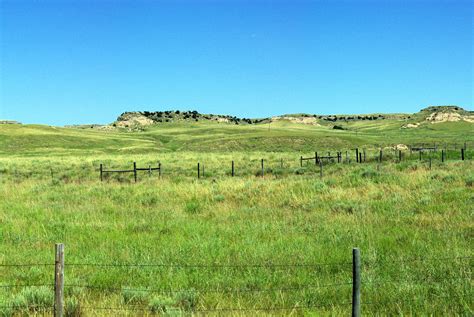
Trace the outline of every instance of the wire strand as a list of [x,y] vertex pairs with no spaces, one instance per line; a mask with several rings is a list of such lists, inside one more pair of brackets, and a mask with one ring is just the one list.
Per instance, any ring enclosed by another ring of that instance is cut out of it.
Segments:
[[303,290],[345,286],[352,285],[352,283],[347,283],[338,283],[319,285],[315,284],[307,285],[303,285],[294,287],[278,288],[262,288],[258,289],[238,288],[209,289],[207,288],[192,288],[175,290],[171,289],[143,288],[130,288],[106,287],[86,285],[65,284],[64,287],[73,287],[93,289],[101,290],[118,291],[126,291],[149,292],[177,293],[192,290],[203,293],[247,293],[270,292],[287,292]]

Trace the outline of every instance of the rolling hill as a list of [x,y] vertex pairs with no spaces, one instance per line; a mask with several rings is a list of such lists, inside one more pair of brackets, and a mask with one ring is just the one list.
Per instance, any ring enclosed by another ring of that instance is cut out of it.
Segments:
[[400,144],[439,143],[474,143],[474,113],[455,106],[439,106],[426,108],[415,114],[326,115],[292,114],[269,118],[251,119],[220,115],[206,115],[191,111],[185,112],[175,111],[153,112],[130,112],[120,115],[116,121],[107,126],[91,125],[56,127],[42,125],[0,124],[0,155],[33,155],[56,154],[60,155],[77,154],[113,154],[171,152],[177,151],[216,152],[245,151],[314,151],[314,149],[334,149],[351,148],[356,146],[375,147],[385,147]]

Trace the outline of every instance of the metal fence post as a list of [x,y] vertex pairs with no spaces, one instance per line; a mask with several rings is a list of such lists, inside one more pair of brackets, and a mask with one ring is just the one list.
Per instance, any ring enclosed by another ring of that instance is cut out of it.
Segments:
[[360,317],[360,301],[361,297],[360,293],[361,289],[360,262],[360,252],[358,248],[353,248],[353,274],[352,281],[353,279],[352,296],[352,317]]
[[135,184],[137,181],[137,175],[136,162],[133,163],[134,178]]
[[198,161],[197,166],[197,170],[198,180],[200,177],[200,164]]
[[264,177],[264,159],[261,159],[261,176]]
[[63,317],[63,308],[64,286],[64,244],[58,242],[55,246],[55,267],[54,290],[54,317]]
[[102,183],[103,179],[103,165],[101,162],[100,167],[100,180]]

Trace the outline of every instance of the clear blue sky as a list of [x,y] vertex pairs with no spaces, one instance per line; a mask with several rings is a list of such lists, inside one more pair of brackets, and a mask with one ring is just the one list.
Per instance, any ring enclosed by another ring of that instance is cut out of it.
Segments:
[[473,0],[444,1],[403,0],[354,1],[228,1],[47,1],[1,0],[0,118],[13,119],[28,123],[62,124],[112,122],[122,111],[143,110],[197,110],[203,113],[221,113],[247,117],[259,117],[295,112],[323,113],[415,112],[428,105],[453,104],[472,109],[473,99]]

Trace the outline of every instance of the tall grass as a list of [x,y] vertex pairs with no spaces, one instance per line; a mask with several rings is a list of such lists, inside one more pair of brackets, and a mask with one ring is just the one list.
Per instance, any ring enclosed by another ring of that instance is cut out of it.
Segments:
[[[416,158],[400,163],[332,164],[325,166],[324,177],[319,179],[317,166],[309,162],[301,168],[294,153],[181,153],[135,155],[133,159],[145,166],[161,161],[163,165],[163,178],[141,172],[138,184],[132,184],[132,175],[111,176],[101,183],[98,179],[98,163],[114,168],[131,166],[132,158],[124,155],[61,157],[1,158],[0,217],[0,263],[54,263],[54,242],[64,242],[66,247],[66,297],[71,314],[91,315],[93,307],[132,309],[138,307],[144,311],[129,310],[129,314],[181,314],[194,311],[232,308],[239,309],[313,306],[299,312],[344,315],[350,312],[351,249],[356,246],[361,249],[363,262],[363,312],[367,314],[402,314],[469,315],[473,310],[472,269],[473,161],[434,162],[430,171],[426,162],[418,162]],[[39,285],[52,283],[52,266],[2,267],[0,273],[2,284]],[[0,302],[14,309],[3,313],[21,313],[22,309],[12,304],[23,301],[25,287],[0,288]],[[199,161],[206,165],[206,177],[197,181],[195,164]],[[161,264],[165,266],[97,266],[85,264],[134,264]],[[262,157],[266,159],[266,178],[257,177]],[[236,161],[236,178],[229,177],[231,159]],[[237,310],[226,312],[253,316],[256,311]],[[288,314],[292,311],[267,310],[260,314]],[[99,311],[94,314],[113,315],[113,311]],[[33,312],[33,299],[25,309]],[[293,264],[297,266],[281,267],[273,264]],[[300,266],[325,263],[334,265]]]

